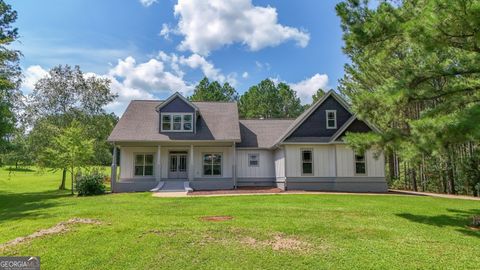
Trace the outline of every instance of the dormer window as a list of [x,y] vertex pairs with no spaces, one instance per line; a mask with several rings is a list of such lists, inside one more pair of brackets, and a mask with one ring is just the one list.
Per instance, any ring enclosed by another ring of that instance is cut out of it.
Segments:
[[336,129],[337,127],[336,110],[326,110],[326,128],[329,129]]
[[162,119],[161,127],[161,131],[164,132],[189,132],[193,131],[193,114],[191,113],[161,113],[161,121]]

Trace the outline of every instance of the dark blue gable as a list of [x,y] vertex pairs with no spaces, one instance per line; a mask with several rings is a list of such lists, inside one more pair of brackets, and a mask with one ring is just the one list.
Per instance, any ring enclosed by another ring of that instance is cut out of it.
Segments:
[[338,138],[338,140],[342,140],[346,133],[349,132],[354,132],[363,133],[367,132],[372,131],[370,127],[364,122],[358,119],[355,119],[350,125]]
[[[159,110],[159,114],[161,117],[161,113],[194,113],[193,116],[193,123],[192,123],[194,128],[192,132],[194,132],[198,130],[197,121],[198,123],[197,118],[195,114],[195,109],[189,104],[180,98],[176,97],[173,99],[167,104]],[[163,134],[172,133],[171,131],[167,131],[163,132],[161,130],[162,120],[160,116],[159,119],[159,125],[158,127],[159,133],[165,133]],[[187,132],[187,133],[191,133],[191,132]]]
[[[292,138],[299,137],[330,137],[341,128],[344,124],[352,115],[333,97],[329,96],[299,127],[287,138],[287,140]],[[337,129],[326,129],[326,110],[336,110],[337,124]]]
[[172,100],[166,105],[160,109],[160,113],[165,112],[194,112],[194,108],[189,104],[180,98],[177,97]]

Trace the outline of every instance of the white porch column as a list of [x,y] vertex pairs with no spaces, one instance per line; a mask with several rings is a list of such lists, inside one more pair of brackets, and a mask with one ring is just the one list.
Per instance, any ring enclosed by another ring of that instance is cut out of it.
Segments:
[[156,181],[161,181],[161,172],[162,174],[161,165],[161,145],[158,145],[157,148],[156,166]]
[[194,148],[192,144],[191,143],[190,148],[189,162],[188,171],[188,178],[189,182],[193,181],[194,177]]
[[113,145],[112,161],[111,168],[111,190],[112,194],[114,192],[114,188],[117,176],[117,147],[114,143]]
[[233,163],[232,173],[234,188],[235,190],[237,187],[237,178],[236,161],[237,160],[236,153],[236,146],[235,141],[232,146],[233,158],[233,160],[232,165]]

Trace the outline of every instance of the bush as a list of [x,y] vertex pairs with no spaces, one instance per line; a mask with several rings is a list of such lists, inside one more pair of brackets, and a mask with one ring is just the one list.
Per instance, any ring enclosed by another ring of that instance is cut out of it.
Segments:
[[78,193],[79,196],[82,196],[97,195],[105,193],[104,176],[98,173],[91,173],[93,174],[81,175],[77,176],[76,179],[76,189]]

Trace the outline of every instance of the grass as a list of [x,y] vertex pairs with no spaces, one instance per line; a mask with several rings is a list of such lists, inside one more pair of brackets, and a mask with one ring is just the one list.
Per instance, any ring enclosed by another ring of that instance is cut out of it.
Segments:
[[[41,256],[42,269],[149,269],[154,268],[215,269],[235,268],[252,269],[277,269],[281,268],[306,269],[373,269],[417,269],[421,268],[444,269],[476,269],[480,263],[480,232],[467,228],[471,215],[480,214],[480,203],[476,201],[407,196],[318,195],[278,195],[222,197],[155,198],[149,193],[117,194],[92,197],[71,197],[68,191],[57,191],[61,173],[38,174],[35,170],[10,172],[4,168],[0,170],[0,244],[51,226],[74,217],[99,219],[103,225],[78,224],[72,227],[71,231],[60,234],[46,236],[0,251],[0,255]],[[276,250],[270,245],[250,245],[244,239],[256,239],[258,243],[269,243],[275,235],[309,244],[301,249]],[[203,221],[201,216],[232,215],[232,220],[217,222]]]

